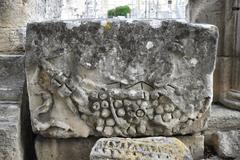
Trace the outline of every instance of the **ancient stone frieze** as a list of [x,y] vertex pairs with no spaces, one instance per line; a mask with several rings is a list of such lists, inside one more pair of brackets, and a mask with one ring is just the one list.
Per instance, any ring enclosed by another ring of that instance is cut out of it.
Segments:
[[84,20],[36,23],[29,24],[27,28],[26,53],[26,71],[33,131],[42,135],[53,137],[85,137],[92,135],[109,137],[114,136],[132,137],[141,136],[188,134],[202,130],[206,125],[207,119],[212,98],[212,74],[214,68],[218,34],[217,27],[210,25],[199,25],[167,20],[163,21],[157,20],[136,20],[132,21],[102,20]]
[[180,160],[192,160],[192,156],[188,148],[179,140],[175,138],[158,137],[144,138],[133,139],[127,138],[119,138],[115,137],[113,138],[102,138],[98,140],[92,149],[91,153],[90,154],[90,159],[93,160],[103,160],[105,159],[112,160],[116,159],[121,160],[139,160],[137,159],[146,160],[173,160],[171,159]]

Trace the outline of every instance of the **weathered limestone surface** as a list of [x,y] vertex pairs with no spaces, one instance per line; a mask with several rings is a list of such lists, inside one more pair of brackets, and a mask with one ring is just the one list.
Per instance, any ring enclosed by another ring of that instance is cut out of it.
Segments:
[[20,108],[22,91],[24,80],[24,60],[23,56],[16,56],[1,55],[0,58],[0,160],[23,160],[23,155],[21,152],[22,147],[19,139],[20,135]]
[[20,150],[21,147],[18,140],[19,132],[19,126],[18,122],[20,118],[20,109],[19,105],[13,104],[0,104],[0,159],[5,160],[22,160],[22,156]]
[[220,105],[213,105],[211,109],[211,116],[209,117],[208,126],[208,130],[223,130],[221,131],[228,130],[239,130],[240,128],[240,112],[235,110],[230,110]]
[[239,158],[240,160],[240,130],[233,130],[231,131],[221,132],[219,131],[212,135],[214,136],[212,136],[214,147],[220,157],[227,158]]
[[[25,34],[26,28],[22,27],[24,28],[0,28],[0,38],[1,36],[0,43],[0,52],[2,51],[3,54],[6,54],[6,52],[10,52],[7,54],[15,54],[15,53],[19,54],[23,54],[25,38]],[[16,52],[17,51],[19,52]]]
[[125,138],[120,138],[114,137],[116,138],[102,138],[98,140],[92,149],[91,153],[90,154],[90,160],[102,160],[107,159],[112,160],[116,159],[123,160],[129,159],[156,160],[164,160],[162,159],[171,160],[173,159],[178,160],[191,160],[192,158],[191,154],[189,150],[182,142],[175,138],[158,137],[144,138],[135,139]]
[[[22,51],[24,50],[24,46],[25,40],[24,40],[26,28],[26,24],[32,20],[33,20],[37,21],[42,19],[44,15],[44,0],[10,0],[12,1],[6,0],[1,0],[0,5],[0,38],[1,36],[0,43],[0,54],[6,54],[6,52],[13,53],[15,52],[13,51]],[[21,53],[23,52],[18,52]]]
[[193,133],[201,130],[206,127],[206,123],[212,98],[212,74],[214,68],[218,34],[217,27],[210,25],[201,25],[172,21],[164,21],[154,20],[142,21],[138,20],[130,21],[98,20],[87,20],[56,22],[34,23],[28,25],[27,30],[26,55],[26,71],[33,132],[50,137],[86,137],[90,135],[103,136],[118,136],[131,137],[147,135],[169,135]]
[[[218,55],[223,55],[224,53],[224,39],[225,19],[225,2],[221,0],[200,0],[202,1],[196,0],[189,0],[188,8],[189,12],[189,21],[193,23],[203,23],[212,24],[217,26],[219,30]],[[228,0],[231,1],[233,0]]]
[[82,138],[59,139],[49,138],[45,138],[38,136],[35,140],[35,149],[37,160],[89,160],[89,158],[91,150],[98,138],[94,137]]
[[199,160],[204,158],[204,136],[202,135],[194,135],[190,136],[185,136],[175,137],[178,139],[182,141],[189,149],[191,153],[194,160]]
[[[96,142],[99,138],[95,137],[83,138],[73,138],[67,139],[51,138],[47,138],[39,136],[38,135],[35,141],[35,147],[36,155],[38,160],[65,160],[71,158],[71,160],[88,160],[90,157],[90,153],[92,148]],[[176,138],[183,142],[190,151],[192,156],[194,160],[198,160],[203,158],[204,144],[204,137],[201,135],[194,135],[192,136],[189,135],[185,136],[181,136]]]
[[10,55],[12,56],[6,55],[0,55],[0,101],[2,101],[2,103],[7,103],[10,101],[16,101],[20,102],[23,88],[24,78],[24,57],[20,55]]
[[214,73],[214,102],[221,102],[223,105],[232,109],[240,109],[240,104],[239,99],[240,95],[239,88],[240,75],[239,68],[240,46],[238,45],[240,41],[240,26],[238,22],[240,21],[240,13],[237,9],[240,4],[240,2],[235,0],[229,0],[225,1],[221,0],[189,0],[189,10],[190,14],[189,18],[190,22],[202,23],[206,23],[216,25],[219,29],[219,39],[217,63],[216,69]]
[[[60,18],[60,14],[61,4],[62,0],[57,0],[59,1],[53,0],[17,0],[1,0],[0,3],[0,38],[1,36],[0,43],[0,54],[6,54],[7,51],[9,55],[17,51],[24,51],[25,40],[26,26],[28,22],[33,22],[45,20],[50,19],[55,19]],[[24,52],[18,52],[18,54],[22,54]],[[54,12],[53,10],[52,8],[54,8]]]

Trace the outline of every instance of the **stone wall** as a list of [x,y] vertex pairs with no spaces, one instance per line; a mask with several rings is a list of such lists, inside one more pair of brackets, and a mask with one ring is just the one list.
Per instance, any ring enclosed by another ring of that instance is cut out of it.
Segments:
[[34,160],[34,148],[32,138],[33,135],[30,126],[30,118],[26,91],[23,96],[23,90],[26,90],[26,86],[24,87],[25,76],[24,67],[24,61],[26,25],[30,22],[44,20],[58,17],[57,10],[50,15],[50,11],[45,8],[53,8],[54,4],[56,9],[57,7],[54,1],[36,0],[1,0],[0,3],[0,71],[0,139],[0,159],[5,160]]
[[0,102],[0,142],[1,140],[0,147],[0,159],[11,160],[15,159],[19,160],[23,160],[22,147],[20,140],[21,140],[20,118],[21,102],[22,94],[24,79],[24,60],[23,56],[16,56],[0,55],[0,66],[1,70],[0,77],[1,81],[0,86],[0,91],[1,95]]

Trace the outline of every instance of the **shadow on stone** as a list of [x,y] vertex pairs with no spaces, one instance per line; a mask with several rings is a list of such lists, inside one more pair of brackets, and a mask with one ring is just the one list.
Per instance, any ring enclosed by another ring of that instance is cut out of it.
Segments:
[[21,110],[21,118],[20,116],[21,122],[20,139],[22,147],[23,157],[24,160],[35,160],[37,159],[35,154],[34,145],[34,138],[35,136],[32,131],[31,124],[30,115],[28,98],[26,82],[24,84],[22,99]]

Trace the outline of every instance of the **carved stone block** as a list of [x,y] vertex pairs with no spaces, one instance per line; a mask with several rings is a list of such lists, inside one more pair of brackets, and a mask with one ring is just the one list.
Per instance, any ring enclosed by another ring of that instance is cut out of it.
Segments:
[[215,61],[218,34],[217,27],[210,25],[201,25],[172,21],[148,20],[121,21],[117,20],[96,20],[86,20],[36,23],[29,24],[27,28],[26,53],[26,70],[33,132],[50,137],[86,137],[90,135],[101,136],[121,136],[126,137],[185,134],[201,131],[206,125],[212,98],[212,77]]
[[137,159],[146,160],[164,160],[162,159],[169,160],[173,159],[178,160],[191,160],[193,159],[191,154],[188,148],[179,140],[175,138],[158,137],[144,138],[133,139],[129,138],[119,138],[115,137],[113,138],[102,138],[98,140],[92,149],[91,153],[90,154],[90,160],[105,160],[103,159],[114,160],[116,159],[121,160],[125,160],[129,159],[133,160]]

